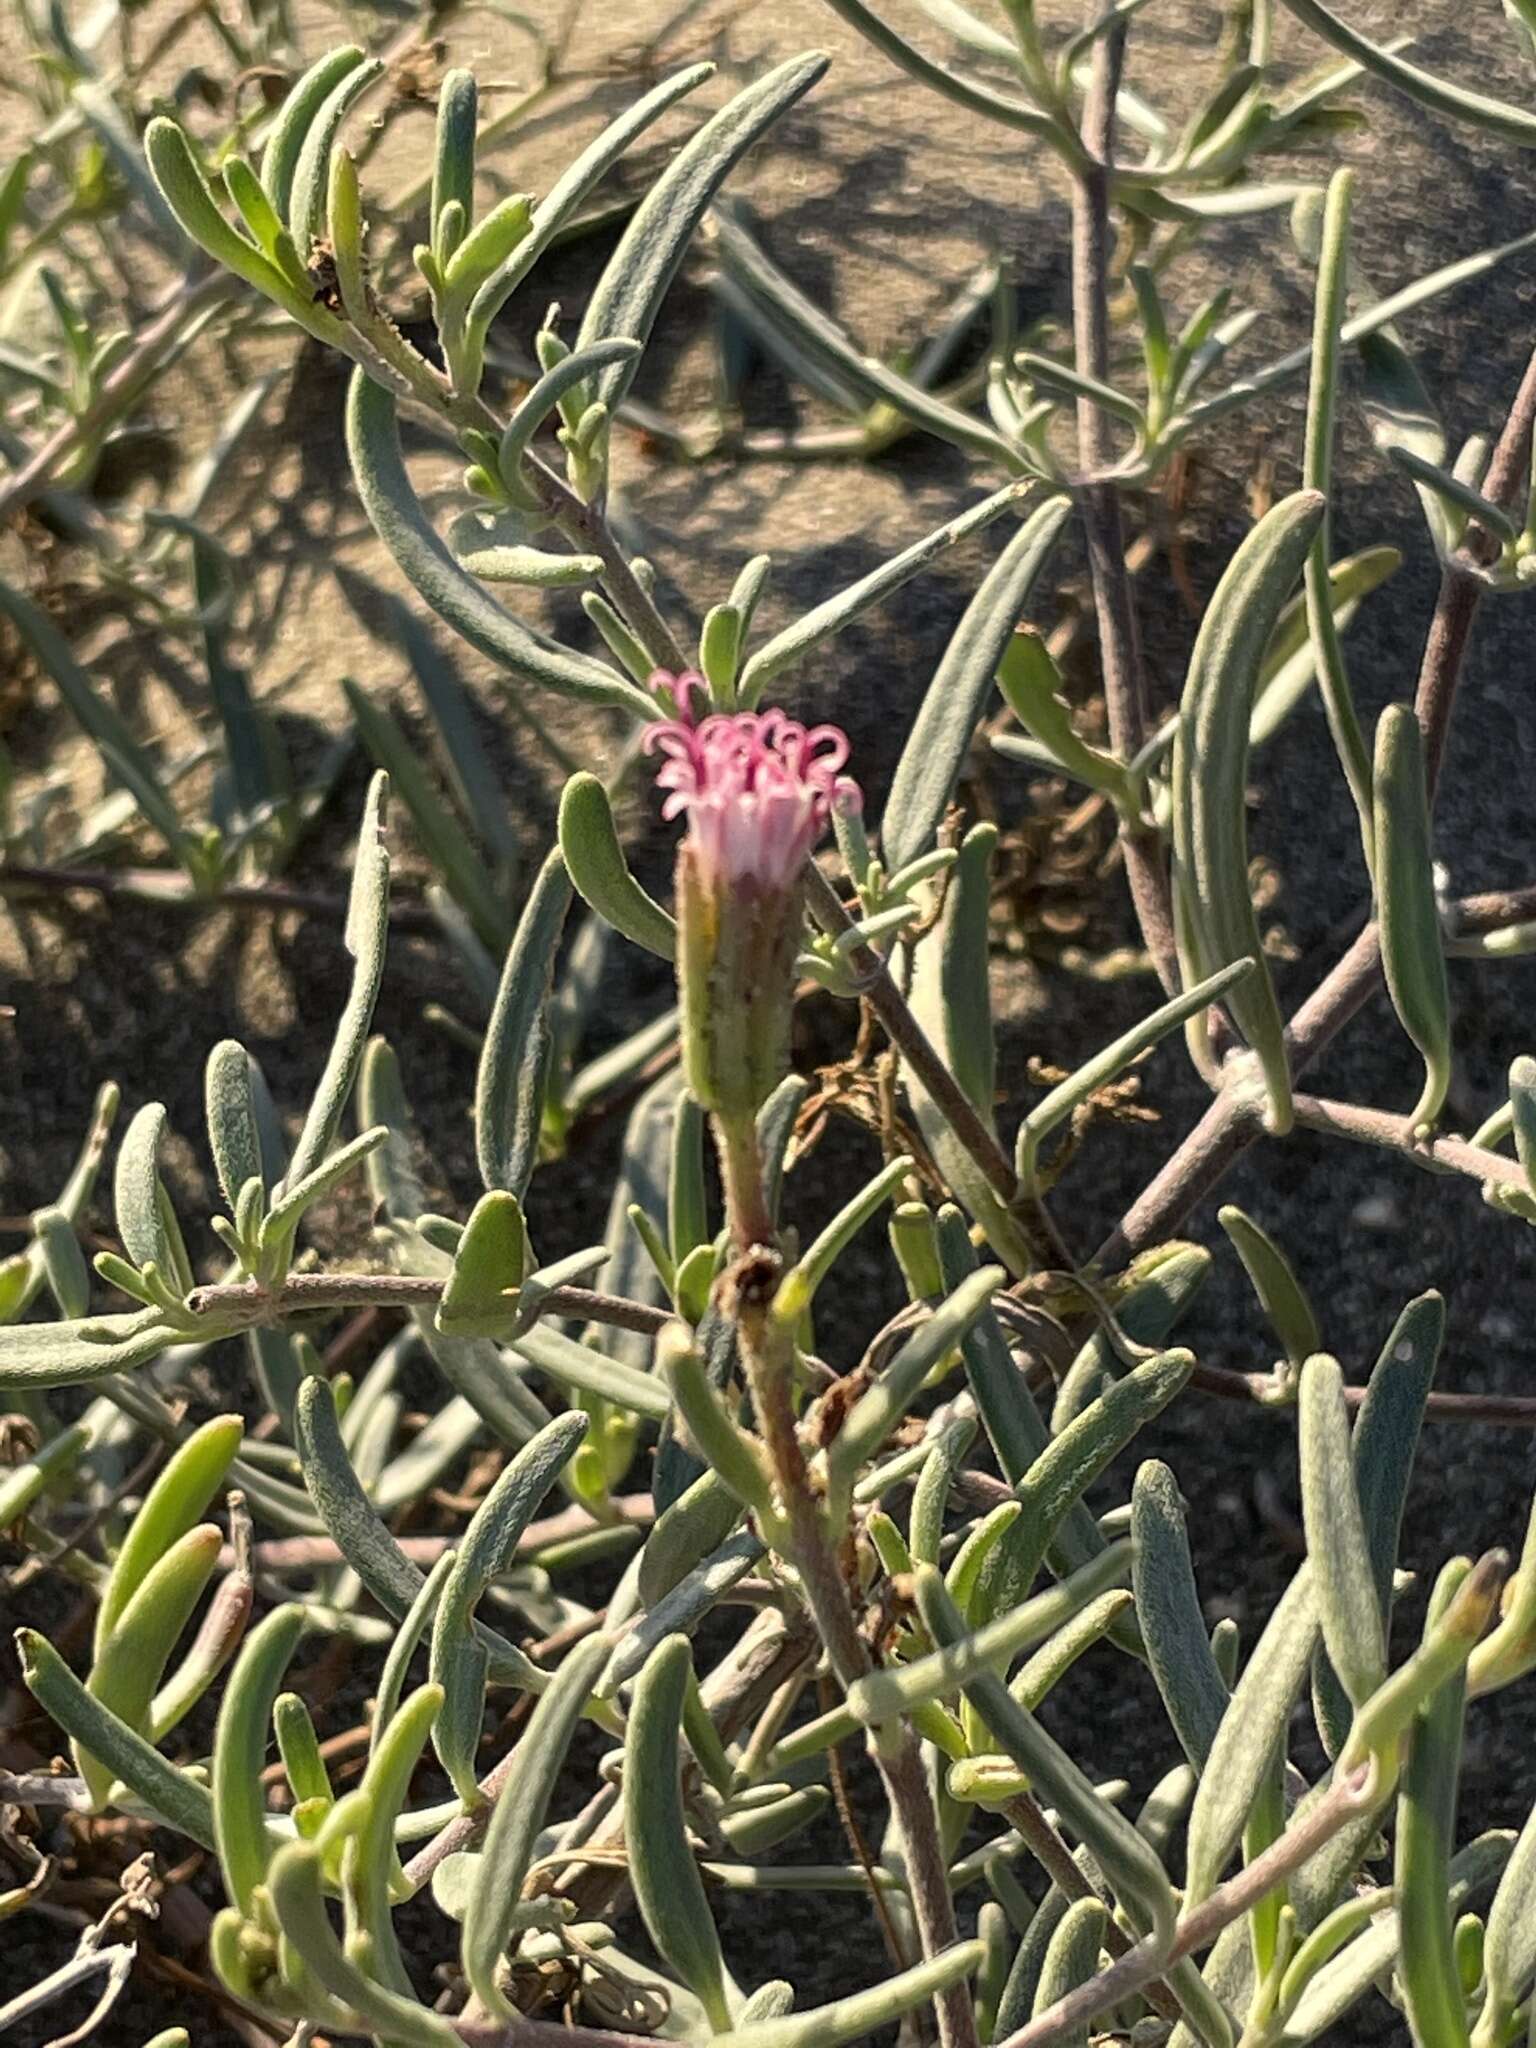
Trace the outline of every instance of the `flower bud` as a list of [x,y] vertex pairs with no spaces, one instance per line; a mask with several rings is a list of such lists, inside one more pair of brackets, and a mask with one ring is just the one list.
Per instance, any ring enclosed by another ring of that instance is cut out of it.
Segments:
[[689,1087],[703,1106],[728,1119],[753,1116],[787,1070],[793,987],[802,926],[801,870],[837,802],[848,802],[855,785],[839,774],[848,754],[847,736],[830,724],[808,729],[775,709],[760,713],[711,714],[696,725],[683,717],[651,726],[645,737],[646,750],[664,757],[656,781],[666,793],[665,817],[687,816],[688,832],[679,851],[677,877],[678,957],[684,1054]]

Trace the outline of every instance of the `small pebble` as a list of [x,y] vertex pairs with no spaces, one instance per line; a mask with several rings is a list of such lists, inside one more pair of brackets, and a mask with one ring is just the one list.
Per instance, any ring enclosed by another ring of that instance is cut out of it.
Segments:
[[1352,1212],[1352,1222],[1363,1228],[1382,1231],[1398,1230],[1403,1227],[1403,1213],[1401,1205],[1396,1197],[1386,1192],[1365,1197],[1356,1204]]

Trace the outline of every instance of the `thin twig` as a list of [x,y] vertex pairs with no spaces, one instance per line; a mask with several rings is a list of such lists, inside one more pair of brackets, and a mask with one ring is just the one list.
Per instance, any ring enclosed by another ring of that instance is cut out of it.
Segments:
[[[280,1286],[268,1287],[253,1279],[196,1288],[186,1301],[192,1315],[236,1316],[241,1328],[275,1324],[292,1315],[347,1307],[378,1306],[430,1310],[443,1298],[446,1278],[358,1273],[291,1274]],[[540,1298],[539,1315],[571,1316],[653,1336],[671,1320],[670,1311],[587,1288],[554,1287]]]
[[[735,1322],[738,1347],[769,1462],[785,1533],[779,1538],[799,1574],[803,1597],[821,1636],[832,1672],[845,1691],[874,1667],[870,1649],[861,1635],[834,1537],[809,1474],[792,1393],[792,1344],[786,1328],[769,1311],[782,1269],[776,1254],[758,1245],[726,1273],[721,1300]],[[947,1866],[926,1769],[910,1727],[899,1720],[869,1732],[868,1747],[883,1780],[901,1843],[909,1898],[925,1958],[941,1954],[958,1940]],[[959,1984],[933,1997],[941,2048],[980,2048],[976,2017],[968,1988]]]
[[38,1983],[23,1990],[0,2008],[0,2031],[4,2031],[37,2013],[67,1992],[105,1972],[109,1978],[108,1991],[113,1999],[126,1979],[137,1952],[136,1944],[129,1943],[83,1950]]
[[[1111,748],[1122,762],[1138,756],[1148,736],[1148,695],[1133,588],[1127,560],[1120,486],[1097,473],[1110,471],[1114,459],[1109,415],[1088,395],[1076,401],[1080,468],[1096,480],[1080,484],[1075,493],[1084,528],[1098,630],[1101,669]],[[1115,110],[1127,31],[1123,24],[1096,39],[1082,118],[1083,160],[1072,186],[1072,288],[1075,355],[1078,372],[1102,385],[1111,381],[1108,293],[1112,243],[1110,216]],[[1170,893],[1160,836],[1153,827],[1121,815],[1119,837],[1128,883],[1144,942],[1165,988],[1171,993],[1179,984]]]
[[[519,1760],[520,1744],[516,1741],[478,1785],[479,1798],[474,1808],[459,1814],[438,1831],[404,1867],[404,1876],[412,1895],[428,1883],[439,1866],[450,1855],[473,1846],[487,1827],[492,1810],[511,1778]],[[588,1615],[532,1647],[534,1662],[602,1626],[605,1610]],[[523,1693],[519,1704],[527,1705],[532,1697]]]
[[[574,1505],[557,1514],[528,1524],[518,1542],[515,1553],[521,1556],[616,1523],[645,1528],[656,1518],[652,1496],[645,1492],[612,1499],[613,1521],[601,1522],[584,1507]],[[294,1571],[326,1567],[345,1561],[340,1548],[331,1537],[306,1535],[264,1540],[255,1544],[252,1562],[258,1571]],[[395,1539],[400,1550],[416,1565],[429,1566],[462,1539],[446,1534],[425,1536],[403,1536]],[[233,1552],[227,1545],[219,1558],[223,1566],[233,1561]]]
[[1295,1821],[1269,1848],[1180,1919],[1170,1944],[1150,1936],[1109,1968],[1046,2008],[1001,2044],[1001,2048],[1038,2048],[1088,2024],[1096,2015],[1144,1990],[1180,1959],[1208,1945],[1223,1928],[1246,1913],[1371,1803],[1374,1771],[1366,1764],[1331,1787],[1307,1816]]
[[[0,864],[0,896],[83,893],[111,901],[131,901],[182,911],[255,910],[291,911],[344,920],[347,906],[345,896],[293,888],[277,882],[230,883],[209,894],[196,890],[185,876],[168,869],[141,868],[103,869],[6,861]],[[424,903],[394,900],[388,908],[392,926],[409,932],[440,933],[441,923]]]
[[[1064,1839],[1031,1793],[1025,1792],[1008,1801],[1004,1813],[1053,1884],[1067,1900],[1091,1899],[1100,1900],[1102,1896],[1080,1867]],[[1182,2007],[1164,1982],[1154,1981],[1145,1988],[1146,2001],[1164,2018],[1175,2023],[1183,2019]],[[1105,1945],[1117,1958],[1131,1953],[1132,1942],[1109,1911],[1103,1937]]]
[[1454,1136],[1419,1138],[1410,1117],[1299,1093],[1292,1098],[1297,1123],[1308,1129],[1395,1151],[1424,1171],[1465,1174],[1484,1184],[1507,1186],[1527,1194],[1530,1190],[1525,1170],[1518,1160],[1475,1145]]
[[[931,1043],[893,979],[883,958],[862,941],[848,950],[845,961],[859,994],[867,999],[894,1044],[991,1186],[1005,1203],[1013,1203],[1019,1188],[1012,1164]],[[810,914],[821,930],[838,939],[854,926],[835,890],[813,861],[805,869]]]
[[[829,1785],[835,1810],[849,1846],[867,1881],[871,1905],[893,1967],[898,1972],[911,1966],[913,1958],[907,1953],[878,1879],[877,1868],[850,1798],[845,1767],[840,1744],[833,1740],[826,1752]],[[836,1703],[830,1676],[824,1674],[819,1690],[819,1704],[824,1713]]]
[[[1165,1239],[1200,1200],[1218,1184],[1263,1128],[1255,1108],[1241,1091],[1230,1089],[1221,1092],[1094,1256],[1099,1270],[1115,1270],[1136,1252]],[[1447,564],[1425,647],[1414,705],[1425,737],[1426,777],[1433,800],[1471,627],[1484,586],[1470,567]],[[1292,1020],[1286,1034],[1292,1072],[1300,1073],[1359,1010],[1380,984],[1380,945],[1376,925],[1371,922]],[[1490,465],[1486,495],[1496,502],[1509,501],[1518,487],[1536,419],[1536,357],[1533,353]]]
[[[1431,1391],[1425,1399],[1425,1420],[1536,1430],[1536,1398],[1455,1393]],[[1248,1372],[1197,1363],[1190,1377],[1190,1387],[1222,1399],[1234,1400],[1276,1411],[1295,1407],[1296,1388],[1270,1373]],[[1348,1408],[1359,1409],[1368,1397],[1368,1386],[1348,1383],[1341,1389]],[[1012,1498],[1011,1490],[1003,1489],[998,1498]]]
[[194,283],[180,282],[102,384],[94,400],[83,413],[70,419],[38,447],[21,468],[0,484],[0,523],[5,523],[47,489],[61,465],[114,420],[138,387],[175,346],[186,326],[221,299],[234,296],[243,289],[238,280],[220,269]]
[[1536,886],[1527,885],[1519,888],[1478,893],[1461,898],[1447,907],[1446,922],[1453,936],[1481,935],[1536,919]]

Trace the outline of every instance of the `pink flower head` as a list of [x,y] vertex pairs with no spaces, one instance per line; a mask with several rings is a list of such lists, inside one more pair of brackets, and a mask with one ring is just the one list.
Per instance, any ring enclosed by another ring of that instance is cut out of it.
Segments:
[[681,719],[654,724],[645,734],[645,750],[664,756],[656,781],[667,794],[662,814],[670,819],[687,812],[690,838],[706,875],[718,885],[755,884],[764,890],[787,891],[823,831],[833,808],[857,802],[857,784],[839,773],[850,754],[847,736],[832,724],[806,728],[776,708],[762,713],[711,714],[695,726]]

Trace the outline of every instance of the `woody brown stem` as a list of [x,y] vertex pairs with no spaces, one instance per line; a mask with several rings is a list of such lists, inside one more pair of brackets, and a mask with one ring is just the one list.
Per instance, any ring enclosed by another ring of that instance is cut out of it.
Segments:
[[[1225,1090],[1219,1095],[1094,1256],[1099,1270],[1113,1270],[1136,1252],[1168,1236],[1262,1133],[1262,1125],[1240,1090]],[[1446,564],[1420,667],[1414,705],[1423,732],[1428,793],[1433,802],[1474,618],[1485,587],[1474,562],[1455,558]],[[1380,986],[1380,938],[1374,921],[1366,925],[1347,952],[1293,1018],[1285,1033],[1292,1072],[1299,1075]],[[1536,424],[1536,356],[1532,354],[1484,479],[1486,496],[1494,503],[1510,503],[1517,493]]]
[[1001,2048],[1044,2048],[1135,1993],[1142,1992],[1178,1960],[1208,1945],[1223,1928],[1249,1911],[1370,1804],[1372,1772],[1364,1767],[1337,1780],[1308,1815],[1295,1820],[1269,1848],[1179,1920],[1171,1945],[1151,1936],[1107,1969],[1047,2007],[1003,2043]]
[[[1139,754],[1148,736],[1148,690],[1126,545],[1120,483],[1105,475],[1114,462],[1110,417],[1091,395],[1077,399],[1078,460],[1088,479],[1077,486],[1076,499],[1084,530],[1098,632],[1100,664],[1111,747],[1126,764]],[[1127,32],[1123,25],[1100,36],[1095,42],[1081,125],[1082,159],[1073,182],[1072,276],[1075,355],[1078,371],[1102,386],[1111,382],[1109,279],[1112,245],[1110,212],[1116,100]],[[1173,991],[1179,982],[1169,886],[1161,837],[1149,824],[1122,814],[1119,829],[1120,847],[1137,919],[1150,956],[1166,990]]]
[[[793,1406],[794,1347],[791,1332],[771,1311],[781,1265],[755,1253],[740,1261],[726,1279],[725,1299],[736,1323],[738,1342],[787,1531],[789,1553],[836,1678],[845,1689],[874,1667],[871,1654],[859,1631],[849,1591],[804,1454]],[[903,1721],[870,1731],[869,1748],[883,1779],[900,1835],[909,1893],[925,1958],[937,1955],[958,1939],[945,1857],[919,1745]],[[980,2048],[970,1990],[962,1983],[935,1998],[941,2048]]]

